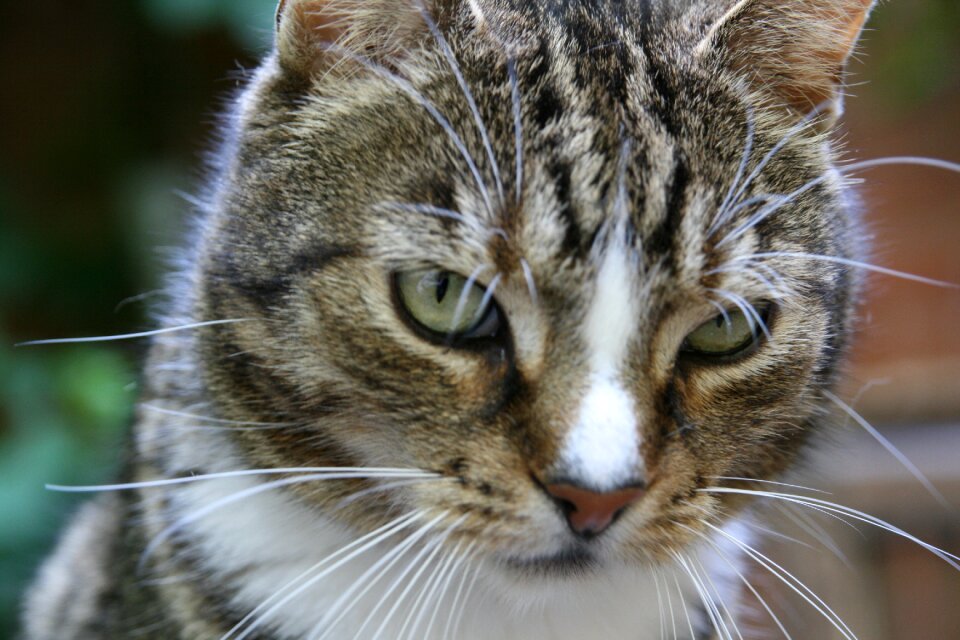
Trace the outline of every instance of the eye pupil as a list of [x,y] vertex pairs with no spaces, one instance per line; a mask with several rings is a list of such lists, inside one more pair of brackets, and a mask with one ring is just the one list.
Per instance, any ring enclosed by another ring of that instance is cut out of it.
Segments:
[[444,275],[437,284],[435,293],[437,304],[441,303],[445,297],[448,290],[449,284],[449,277],[446,275]]
[[771,304],[763,302],[754,305],[754,317],[748,316],[746,309],[733,309],[722,312],[706,322],[685,337],[681,350],[686,353],[706,358],[728,358],[749,352],[752,347],[759,344],[758,324],[765,326],[770,316]]
[[396,272],[392,278],[397,296],[396,301],[403,316],[430,341],[447,346],[463,345],[467,341],[497,338],[501,325],[501,318],[491,294],[479,284],[459,274],[438,269],[420,269]]

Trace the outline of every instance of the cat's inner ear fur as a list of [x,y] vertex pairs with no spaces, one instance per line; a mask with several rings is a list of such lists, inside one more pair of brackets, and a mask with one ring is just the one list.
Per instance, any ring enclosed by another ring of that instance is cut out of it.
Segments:
[[279,0],[276,19],[276,48],[281,66],[288,72],[304,76],[320,75],[352,54],[380,63],[400,57],[409,49],[429,36],[429,28],[424,18],[424,12],[432,10],[433,3],[419,0]]
[[835,119],[842,111],[843,83],[846,64],[854,50],[864,25],[877,0],[739,0],[711,28],[696,50],[699,55],[719,55],[727,67],[748,77],[753,89],[771,106],[784,107],[798,115],[803,115],[818,107]]

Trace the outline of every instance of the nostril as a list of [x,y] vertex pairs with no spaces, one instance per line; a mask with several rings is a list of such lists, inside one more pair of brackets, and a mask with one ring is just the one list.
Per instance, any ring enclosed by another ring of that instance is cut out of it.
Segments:
[[546,491],[563,511],[573,531],[579,535],[586,537],[592,537],[601,533],[608,528],[619,514],[627,507],[641,498],[646,490],[642,487],[634,486],[606,492],[596,492],[566,483],[543,485]]

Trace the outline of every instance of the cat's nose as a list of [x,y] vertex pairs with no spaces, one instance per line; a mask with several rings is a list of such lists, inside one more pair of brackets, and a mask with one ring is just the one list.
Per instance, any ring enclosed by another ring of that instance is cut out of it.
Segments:
[[570,484],[562,483],[543,485],[546,491],[562,509],[572,530],[583,538],[591,538],[601,533],[609,527],[617,516],[629,505],[639,500],[645,494],[645,489],[637,485],[607,492],[596,492]]

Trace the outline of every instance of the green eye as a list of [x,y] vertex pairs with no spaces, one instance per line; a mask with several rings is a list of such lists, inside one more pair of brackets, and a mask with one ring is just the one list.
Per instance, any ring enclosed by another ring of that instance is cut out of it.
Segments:
[[[755,318],[749,317],[741,310],[737,309],[718,315],[689,334],[684,341],[681,351],[693,355],[708,357],[720,357],[733,356],[746,351],[758,343],[760,329]],[[766,324],[769,314],[769,305],[756,305],[757,317]]]
[[459,339],[489,338],[496,335],[500,326],[500,320],[496,305],[492,303],[492,296],[482,287],[472,283],[467,289],[468,280],[460,275],[436,269],[428,269],[396,273],[395,285],[400,303],[408,316],[420,327],[431,333],[430,337],[455,341]]

